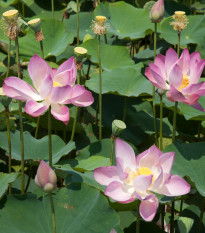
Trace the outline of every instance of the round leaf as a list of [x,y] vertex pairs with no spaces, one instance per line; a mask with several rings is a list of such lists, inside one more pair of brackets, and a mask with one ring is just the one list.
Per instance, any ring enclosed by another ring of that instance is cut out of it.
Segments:
[[[56,217],[56,228],[57,232],[68,233],[77,233],[81,232],[86,233],[101,233],[110,232],[112,228],[116,229],[118,233],[122,233],[119,226],[119,217],[115,211],[110,207],[107,198],[102,195],[98,190],[84,184],[75,184],[68,188],[63,188],[53,197]],[[5,233],[9,233],[13,232],[18,233],[52,233],[52,220],[49,196],[45,196],[42,200],[38,200],[35,195],[29,195],[25,198],[22,196],[8,196],[8,199],[4,207],[1,211],[0,221],[1,227],[1,231]]]

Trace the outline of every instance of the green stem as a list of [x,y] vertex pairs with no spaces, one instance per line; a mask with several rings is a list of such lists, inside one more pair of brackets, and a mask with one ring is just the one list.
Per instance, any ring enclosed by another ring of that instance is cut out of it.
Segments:
[[[156,109],[154,104],[155,94],[155,86],[153,86],[153,108],[154,122],[155,136],[156,146],[158,146],[158,133],[157,124],[156,113]],[[154,61],[156,57],[157,38],[157,23],[155,23],[154,39]]]
[[175,105],[174,111],[173,122],[173,131],[172,140],[172,144],[175,140],[176,130],[176,121],[177,109],[178,103],[176,100]]
[[29,171],[29,175],[25,189],[25,193],[26,193],[29,187],[32,174],[32,164],[30,164],[29,168],[30,166]]
[[87,70],[86,79],[88,80],[89,79],[89,75],[91,64],[90,60],[89,59],[88,69]]
[[126,117],[127,103],[127,96],[124,97],[124,101],[123,114],[123,121],[125,122]]
[[[40,115],[37,119],[37,124],[35,133],[35,137],[37,140],[39,128],[40,122]],[[41,56],[44,60],[44,54],[43,45],[43,41],[40,41],[40,48],[41,52]]]
[[99,67],[99,108],[100,118],[99,133],[99,140],[102,140],[102,79],[101,74],[102,70],[101,66],[101,62],[100,47],[100,35],[98,35],[98,51]]
[[201,123],[203,122],[199,121],[198,122],[198,141],[200,141],[201,133]]
[[183,210],[183,200],[181,200],[180,207],[180,216]]
[[171,206],[171,210],[170,225],[170,233],[174,233],[174,215],[175,203],[173,199]]
[[[10,134],[10,130],[9,115],[9,107],[7,106],[6,108],[5,106],[6,116],[7,131],[8,145],[8,157],[9,155],[8,167],[9,175],[11,172],[11,143]],[[12,187],[10,183],[9,186],[9,194],[12,194]]]
[[41,56],[44,60],[44,52],[43,45],[43,41],[41,39],[40,43],[41,55]]
[[56,233],[56,227],[55,212],[53,200],[52,193],[49,193],[51,207],[52,217],[53,231],[53,233]]
[[54,0],[51,0],[52,12],[52,18],[54,18]]
[[9,75],[10,67],[10,52],[11,44],[11,40],[9,37],[8,51],[8,59],[7,70],[6,77],[10,76]]
[[179,30],[178,33],[178,42],[177,49],[178,59],[180,55],[180,34],[181,34]]
[[196,233],[200,233],[203,220],[203,216],[205,209],[205,197],[203,200],[200,216],[199,221],[197,228]]
[[137,200],[137,214],[136,227],[136,233],[140,233],[140,211],[139,213],[140,200]]
[[165,207],[162,203],[162,207],[161,218],[161,225],[163,232],[164,230],[164,221],[165,211]]
[[52,144],[51,129],[51,106],[49,107],[48,116],[48,130],[49,144],[49,165],[52,169]]
[[25,6],[23,2],[22,3],[22,13],[23,19],[25,16]]
[[114,145],[114,140],[115,142],[114,137],[112,134],[111,139],[111,154],[110,161],[112,166],[113,164],[113,159]]
[[159,146],[160,150],[163,150],[163,139],[162,135],[163,129],[163,102],[162,97],[164,96],[160,95],[160,141]]
[[[24,194],[24,145],[23,130],[23,126],[22,109],[22,103],[23,102],[19,101],[19,113],[20,133],[20,137],[21,153],[21,194]],[[15,38],[16,55],[18,71],[18,78],[21,78],[20,64],[19,51],[18,37]]]
[[107,39],[107,37],[105,33],[104,35],[105,43],[108,44]]
[[[75,109],[75,114],[73,126],[72,131],[71,137],[71,141],[73,141],[75,133],[76,126],[78,114],[78,106],[76,106]],[[81,70],[78,70],[77,80],[77,84],[80,84]]]
[[40,115],[37,119],[37,123],[36,127],[35,136],[36,140],[38,137],[38,133],[40,122]]
[[79,46],[79,0],[77,0],[77,46]]

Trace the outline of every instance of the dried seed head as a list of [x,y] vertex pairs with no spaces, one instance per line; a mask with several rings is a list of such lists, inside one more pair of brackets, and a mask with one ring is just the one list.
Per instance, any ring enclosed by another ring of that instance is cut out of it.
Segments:
[[93,30],[95,34],[100,35],[102,35],[106,33],[106,29],[107,27],[108,29],[109,25],[104,23],[108,20],[107,19],[105,16],[96,16],[96,17],[95,21],[91,21],[93,22],[92,27]]
[[14,39],[18,36],[19,28],[18,23],[19,17],[18,17],[19,15],[17,10],[10,10],[5,12],[4,11],[2,20],[3,26],[3,27],[5,35],[6,35],[12,40],[16,40]]
[[41,19],[39,18],[31,20],[28,22],[28,25],[33,31],[34,29],[36,41],[42,41],[44,38],[44,36],[41,29]]
[[170,25],[172,25],[174,30],[178,31],[179,33],[187,27],[188,21],[188,20],[184,11],[175,11],[175,14],[171,17],[175,20],[171,22]]

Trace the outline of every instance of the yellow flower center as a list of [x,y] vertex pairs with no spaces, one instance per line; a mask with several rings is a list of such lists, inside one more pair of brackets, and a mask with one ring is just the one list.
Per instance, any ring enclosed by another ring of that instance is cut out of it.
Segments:
[[60,88],[61,86],[58,82],[54,81],[53,82],[53,87],[59,86]]
[[151,175],[153,175],[153,172],[151,171],[152,170],[146,167],[141,167],[138,171],[139,175],[148,175],[146,176]]
[[153,175],[151,187],[152,185],[153,184],[155,180],[154,175],[151,169],[150,169],[146,167],[142,167],[138,169],[134,169],[136,170],[130,172],[128,177],[125,182],[128,184],[132,185],[135,178],[140,175],[144,175],[148,176],[149,175]]
[[177,89],[180,91],[184,88],[188,86],[189,84],[189,77],[185,74],[183,74],[183,79],[181,84],[179,88]]

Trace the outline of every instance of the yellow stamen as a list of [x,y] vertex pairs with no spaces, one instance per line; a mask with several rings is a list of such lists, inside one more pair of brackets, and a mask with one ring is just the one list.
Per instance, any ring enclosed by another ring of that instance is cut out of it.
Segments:
[[53,82],[53,87],[59,86],[60,87],[61,86],[58,82],[54,81]]
[[189,84],[189,77],[185,74],[183,74],[183,79],[181,84],[179,88],[177,89],[180,91],[184,88],[188,86]]
[[141,167],[138,171],[139,175],[153,175],[153,172],[151,171],[152,170],[146,167]]

